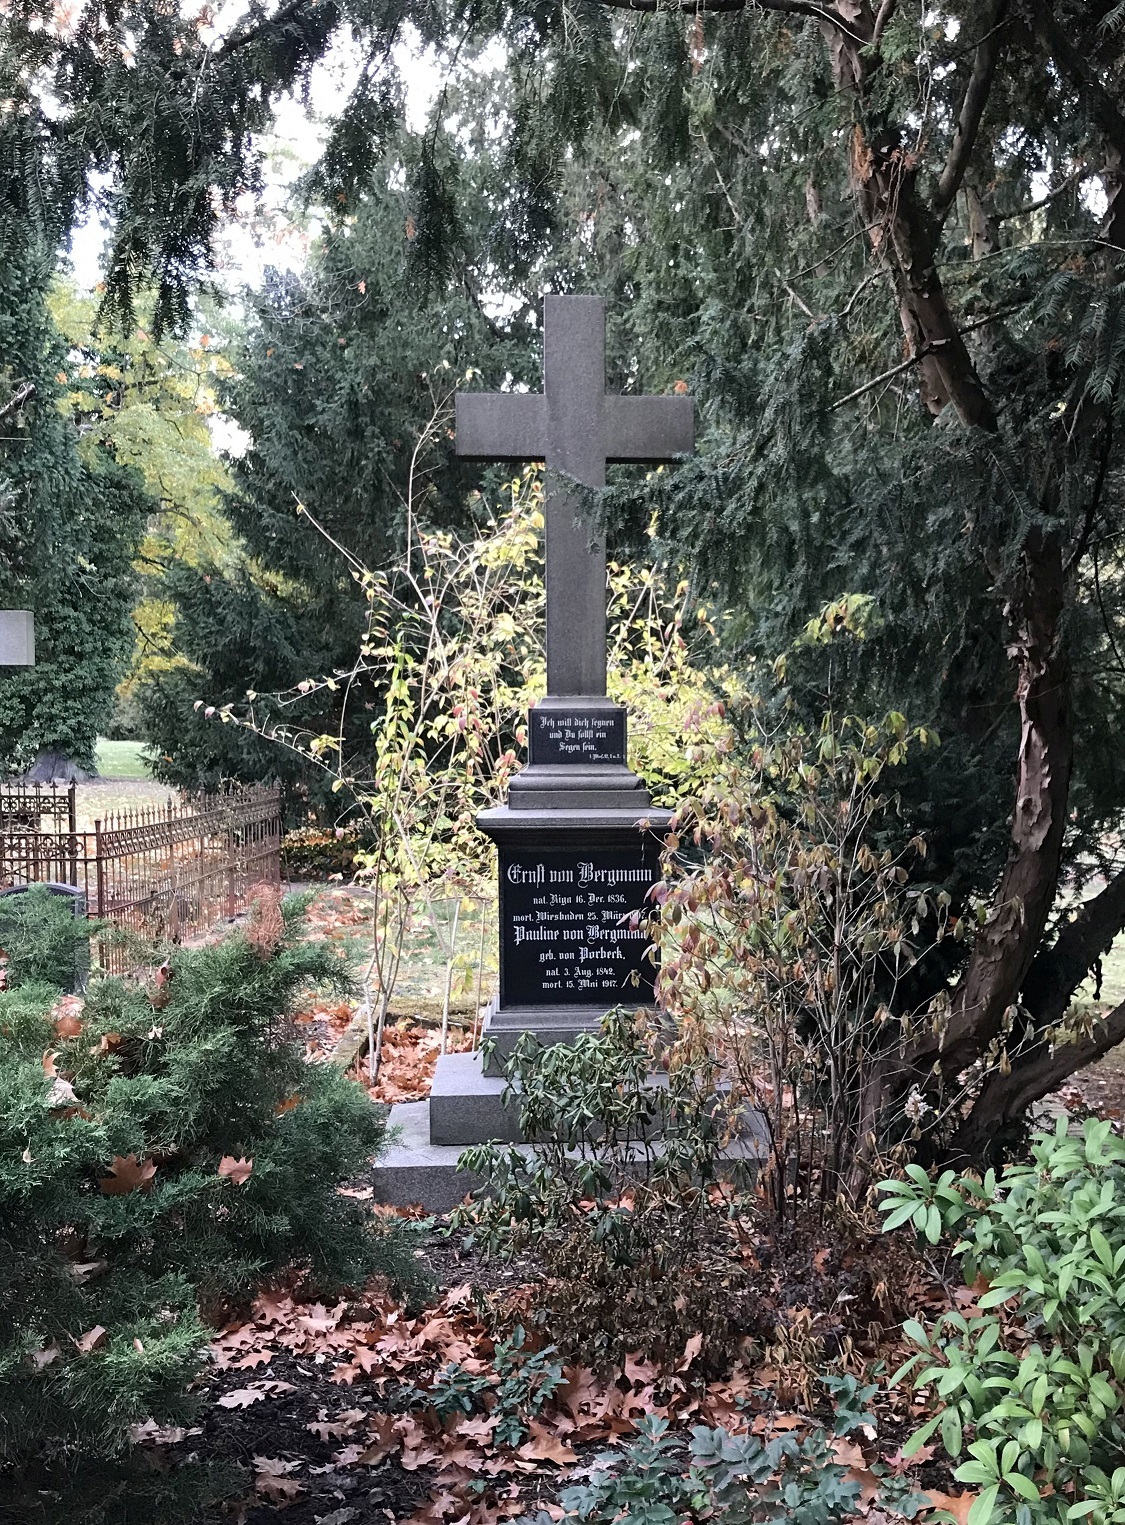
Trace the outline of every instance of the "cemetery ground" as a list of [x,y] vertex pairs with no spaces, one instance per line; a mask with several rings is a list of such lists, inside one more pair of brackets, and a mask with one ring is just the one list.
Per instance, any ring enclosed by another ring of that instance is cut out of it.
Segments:
[[[209,1475],[213,1502],[188,1516],[116,1504],[107,1515],[68,1505],[67,1518],[130,1525],[165,1525],[189,1516],[212,1525],[366,1525],[387,1519],[421,1525],[485,1525],[504,1520],[729,1521],[759,1517],[722,1504],[707,1489],[706,1437],[721,1427],[727,1447],[773,1445],[755,1488],[768,1490],[779,1469],[797,1487],[811,1525],[853,1519],[875,1525],[952,1519],[962,1525],[984,1490],[960,1481],[933,1436],[909,1455],[909,1439],[934,1407],[925,1393],[892,1376],[913,1353],[909,1320],[931,1324],[945,1314],[998,1320],[1017,1343],[1023,1337],[1016,1313],[981,1309],[986,1278],[967,1283],[948,1239],[932,1244],[909,1228],[881,1234],[876,1214],[801,1214],[779,1227],[752,1186],[737,1200],[719,1192],[691,1274],[704,1300],[682,1285],[652,1317],[673,1331],[661,1352],[630,1347],[596,1359],[574,1339],[575,1324],[546,1325],[562,1306],[579,1311],[595,1289],[577,1272],[560,1305],[560,1265],[527,1248],[510,1257],[486,1255],[467,1224],[379,1206],[362,1156],[343,1176],[330,1153],[302,1187],[397,1232],[415,1275],[380,1277],[328,1298],[304,1287],[299,1260],[209,1307],[208,1358],[191,1382],[192,1409],[174,1420],[136,1420],[133,1446],[150,1480]],[[437,1046],[446,969],[433,930],[419,926],[390,1016],[391,1034],[376,1095],[424,1095]],[[90,1081],[82,1072],[134,1051],[120,1015],[98,1011],[96,988],[88,999],[65,997],[52,1010],[51,1073],[72,1076],[84,1101]],[[326,1072],[334,1037],[346,1029],[356,1004],[319,982],[288,1005],[297,1071]],[[369,904],[358,887],[336,885],[320,890],[302,940],[330,944],[335,962],[361,967],[369,944]],[[151,1180],[177,1168],[175,1152],[118,1158],[102,1187],[109,1203],[144,1205]],[[242,947],[238,999],[278,957],[268,903],[217,947]],[[148,984],[137,1031],[160,1043],[193,955],[177,975]],[[269,1164],[265,1144],[220,1160],[221,1185],[234,1211]],[[93,1324],[72,1335],[83,1362],[120,1355],[121,1334]],[[577,1501],[573,1489],[597,1487],[609,1454],[623,1479],[599,1513]],[[696,1504],[661,1513],[694,1445]],[[4,1525],[52,1519],[50,1489],[42,1489],[35,1507],[0,1505]],[[462,1000],[449,1025],[455,1043],[472,1041],[472,1008]],[[1125,978],[1125,961],[1112,959],[1104,970],[1103,998]],[[48,1344],[40,1353],[47,1373],[59,1358]],[[287,1096],[272,1110],[297,1117]],[[588,1202],[592,1225],[606,1205]],[[480,932],[466,917],[467,945]]]
[[176,797],[174,790],[154,780],[141,743],[107,740],[99,740],[95,756],[98,773],[96,777],[77,786],[76,797],[79,830],[92,831],[95,820],[117,815],[127,811],[165,802]]
[[[682,1352],[663,1364],[631,1352],[617,1368],[595,1370],[568,1358],[536,1332],[537,1301],[546,1271],[533,1252],[498,1260],[479,1251],[466,1229],[420,1211],[379,1208],[369,1178],[360,1175],[342,1190],[407,1223],[430,1286],[418,1303],[377,1285],[357,1299],[308,1303],[280,1291],[259,1298],[247,1315],[233,1319],[214,1341],[201,1421],[168,1455],[186,1445],[241,1468],[248,1485],[235,1506],[236,1518],[257,1525],[282,1517],[293,1525],[363,1525],[366,1521],[459,1522],[475,1525],[512,1518],[573,1519],[558,1503],[563,1490],[584,1480],[609,1448],[623,1453],[646,1419],[667,1422],[684,1443],[693,1426],[723,1426],[761,1436],[802,1435],[826,1425],[832,1458],[859,1490],[853,1517],[882,1525],[895,1518],[878,1500],[887,1483],[926,1521],[950,1517],[964,1525],[979,1491],[958,1484],[931,1444],[905,1456],[903,1447],[925,1412],[909,1381],[890,1387],[884,1379],[913,1354],[900,1329],[905,1318],[979,1313],[980,1284],[966,1288],[951,1257],[914,1244],[912,1235],[881,1236],[875,1222],[817,1223],[774,1237],[750,1206],[724,1249],[730,1283],[715,1294],[741,1297],[740,1337],[727,1366],[709,1365],[699,1334],[685,1325]],[[426,920],[414,929],[392,1009],[378,1082],[368,1092],[380,1103],[425,1098],[439,1046],[443,958]],[[1100,1116],[1125,1132],[1125,1057],[1115,1051],[1050,1102],[1043,1115]],[[333,941],[359,967],[371,950],[367,898],[352,886],[323,889],[312,909],[310,931]],[[345,1040],[338,1057],[346,1059],[364,1034],[354,1026],[355,1000],[327,1008],[313,1001],[302,1012],[312,1058]],[[866,1423],[834,1437],[833,1399],[820,1380],[831,1367],[874,1380]],[[1117,948],[1105,959],[1099,1006],[1125,995],[1125,950]],[[453,1001],[449,1046],[463,1049],[473,1044],[473,1002]],[[468,917],[458,949],[468,959],[479,937],[479,923]],[[350,1073],[366,1083],[367,1050],[361,1041]],[[648,1519],[638,1504],[620,1517]]]

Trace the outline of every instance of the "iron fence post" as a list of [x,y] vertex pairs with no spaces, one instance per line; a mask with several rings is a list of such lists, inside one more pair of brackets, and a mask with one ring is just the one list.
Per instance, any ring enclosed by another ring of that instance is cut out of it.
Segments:
[[102,819],[95,819],[94,825],[95,845],[95,865],[97,896],[97,913],[100,918],[105,916],[105,876],[102,840]]

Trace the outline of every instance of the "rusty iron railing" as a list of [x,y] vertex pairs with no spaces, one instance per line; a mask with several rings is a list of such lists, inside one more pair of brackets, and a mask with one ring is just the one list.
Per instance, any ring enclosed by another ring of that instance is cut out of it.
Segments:
[[[37,791],[21,786],[0,786],[0,885],[57,881],[82,888],[90,915],[157,941],[182,941],[246,910],[252,885],[280,881],[280,790],[275,786],[256,786],[126,811],[95,821],[93,831],[77,831],[74,791]],[[121,969],[133,961],[125,951],[108,943],[102,946],[102,965]]]

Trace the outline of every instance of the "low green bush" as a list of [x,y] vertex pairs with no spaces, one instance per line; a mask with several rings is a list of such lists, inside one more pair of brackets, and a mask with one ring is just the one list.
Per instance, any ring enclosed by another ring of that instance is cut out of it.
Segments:
[[[205,1359],[208,1319],[249,1298],[263,1282],[281,1278],[326,1291],[362,1284],[373,1270],[405,1275],[414,1263],[402,1245],[336,1186],[363,1168],[383,1139],[383,1123],[362,1090],[329,1065],[308,1065],[288,1021],[296,998],[308,984],[346,986],[346,969],[332,949],[300,939],[301,902],[267,903],[251,927],[207,948],[179,950],[149,988],[108,977],[95,982],[80,1013],[56,1004],[58,991],[44,983],[27,983],[0,994],[0,1495],[23,1488],[36,1505],[17,1517],[37,1520],[43,1499],[91,1482],[92,1470],[128,1453],[131,1427],[152,1417],[159,1424],[181,1422],[191,1408],[186,1389]],[[149,1519],[120,1479],[86,1519]]]
[[[720,1428],[694,1427],[689,1439],[671,1430],[667,1421],[650,1415],[640,1421],[638,1439],[596,1457],[588,1470],[588,1480],[560,1491],[564,1522],[610,1525],[627,1520],[630,1525],[682,1525],[686,1521],[706,1520],[718,1525],[832,1525],[856,1515],[864,1486],[835,1455],[832,1440],[861,1428],[874,1435],[875,1419],[863,1406],[877,1393],[876,1387],[859,1387],[853,1377],[823,1379],[836,1401],[832,1428],[816,1427],[802,1438],[789,1431],[765,1438]],[[882,1513],[911,1519],[930,1503],[878,1463],[867,1480],[878,1488]],[[516,1525],[549,1525],[553,1517],[543,1512]]]
[[351,876],[355,871],[357,854],[370,850],[373,844],[370,829],[366,826],[351,826],[339,828],[307,826],[288,831],[283,838],[281,852],[283,873],[286,878],[296,883],[322,881],[336,875]]
[[75,990],[84,981],[90,966],[90,939],[102,927],[74,914],[74,901],[68,896],[53,893],[40,883],[0,897],[0,944],[5,960],[5,984],[12,988],[41,981],[65,991]]
[[571,1356],[595,1365],[618,1362],[635,1350],[660,1360],[681,1355],[689,1336],[703,1335],[701,1364],[727,1365],[745,1327],[747,1276],[730,1233],[732,1168],[722,1158],[728,1123],[710,1067],[671,1063],[661,1084],[649,1083],[662,1064],[656,1041],[629,1013],[609,1013],[600,1032],[581,1035],[571,1043],[543,1047],[529,1034],[522,1037],[507,1064],[509,1091],[531,1150],[495,1142],[465,1150],[460,1163],[489,1183],[452,1221],[485,1251],[505,1258],[532,1249],[547,1270],[535,1313],[547,1338]]
[[527,1348],[525,1330],[517,1326],[510,1338],[497,1342],[489,1370],[476,1360],[471,1367],[455,1361],[448,1363],[424,1390],[409,1383],[399,1391],[396,1401],[404,1407],[433,1409],[444,1422],[458,1416],[486,1413],[493,1418],[492,1440],[495,1444],[516,1447],[526,1438],[530,1426],[567,1380],[557,1350],[551,1346],[536,1350]]
[[954,1477],[979,1490],[968,1525],[1013,1521],[1015,1525],[1088,1520],[1095,1525],[1120,1525],[1125,1519],[1125,1145],[1108,1122],[1087,1121],[1080,1137],[1070,1136],[1061,1117],[1055,1132],[1034,1135],[1029,1160],[979,1178],[947,1172],[932,1180],[918,1166],[909,1166],[906,1180],[883,1182],[887,1230],[910,1224],[930,1244],[954,1232],[968,1285],[988,1284],[966,1307],[943,1314],[929,1327],[910,1319],[903,1328],[919,1350],[892,1380],[910,1376],[932,1411],[904,1449],[910,1454],[932,1438],[955,1464]]

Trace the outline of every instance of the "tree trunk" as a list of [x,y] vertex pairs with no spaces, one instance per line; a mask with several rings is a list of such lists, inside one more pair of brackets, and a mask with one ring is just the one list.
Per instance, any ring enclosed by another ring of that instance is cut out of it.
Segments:
[[40,751],[35,760],[24,776],[28,783],[54,783],[86,782],[97,776],[95,772],[90,772],[58,751],[46,749]]
[[[916,1083],[927,1084],[936,1068],[949,1083],[981,1057],[1001,1058],[1004,1036],[1044,935],[1057,892],[1073,758],[1069,667],[1062,626],[1068,580],[1060,533],[1036,527],[1026,535],[1017,572],[1005,590],[1005,615],[1021,725],[1008,858],[942,1031],[923,1035],[902,1057],[889,1053],[874,1066],[859,1105],[870,1125],[869,1149],[862,1149],[852,1186],[857,1187],[877,1140],[875,1122]],[[974,59],[957,128],[932,209],[921,203],[915,170],[892,131],[872,146],[858,123],[852,136],[851,177],[875,254],[891,271],[904,335],[920,363],[922,398],[934,415],[951,403],[964,425],[990,435],[998,431],[998,416],[951,312],[937,268],[941,223],[962,185],[1003,42],[999,25],[1007,10],[1006,0],[995,0]],[[862,110],[865,60],[860,49],[842,41],[834,48],[837,88],[853,91]],[[986,1127],[992,1095],[982,1094],[975,1110],[977,1130]]]

